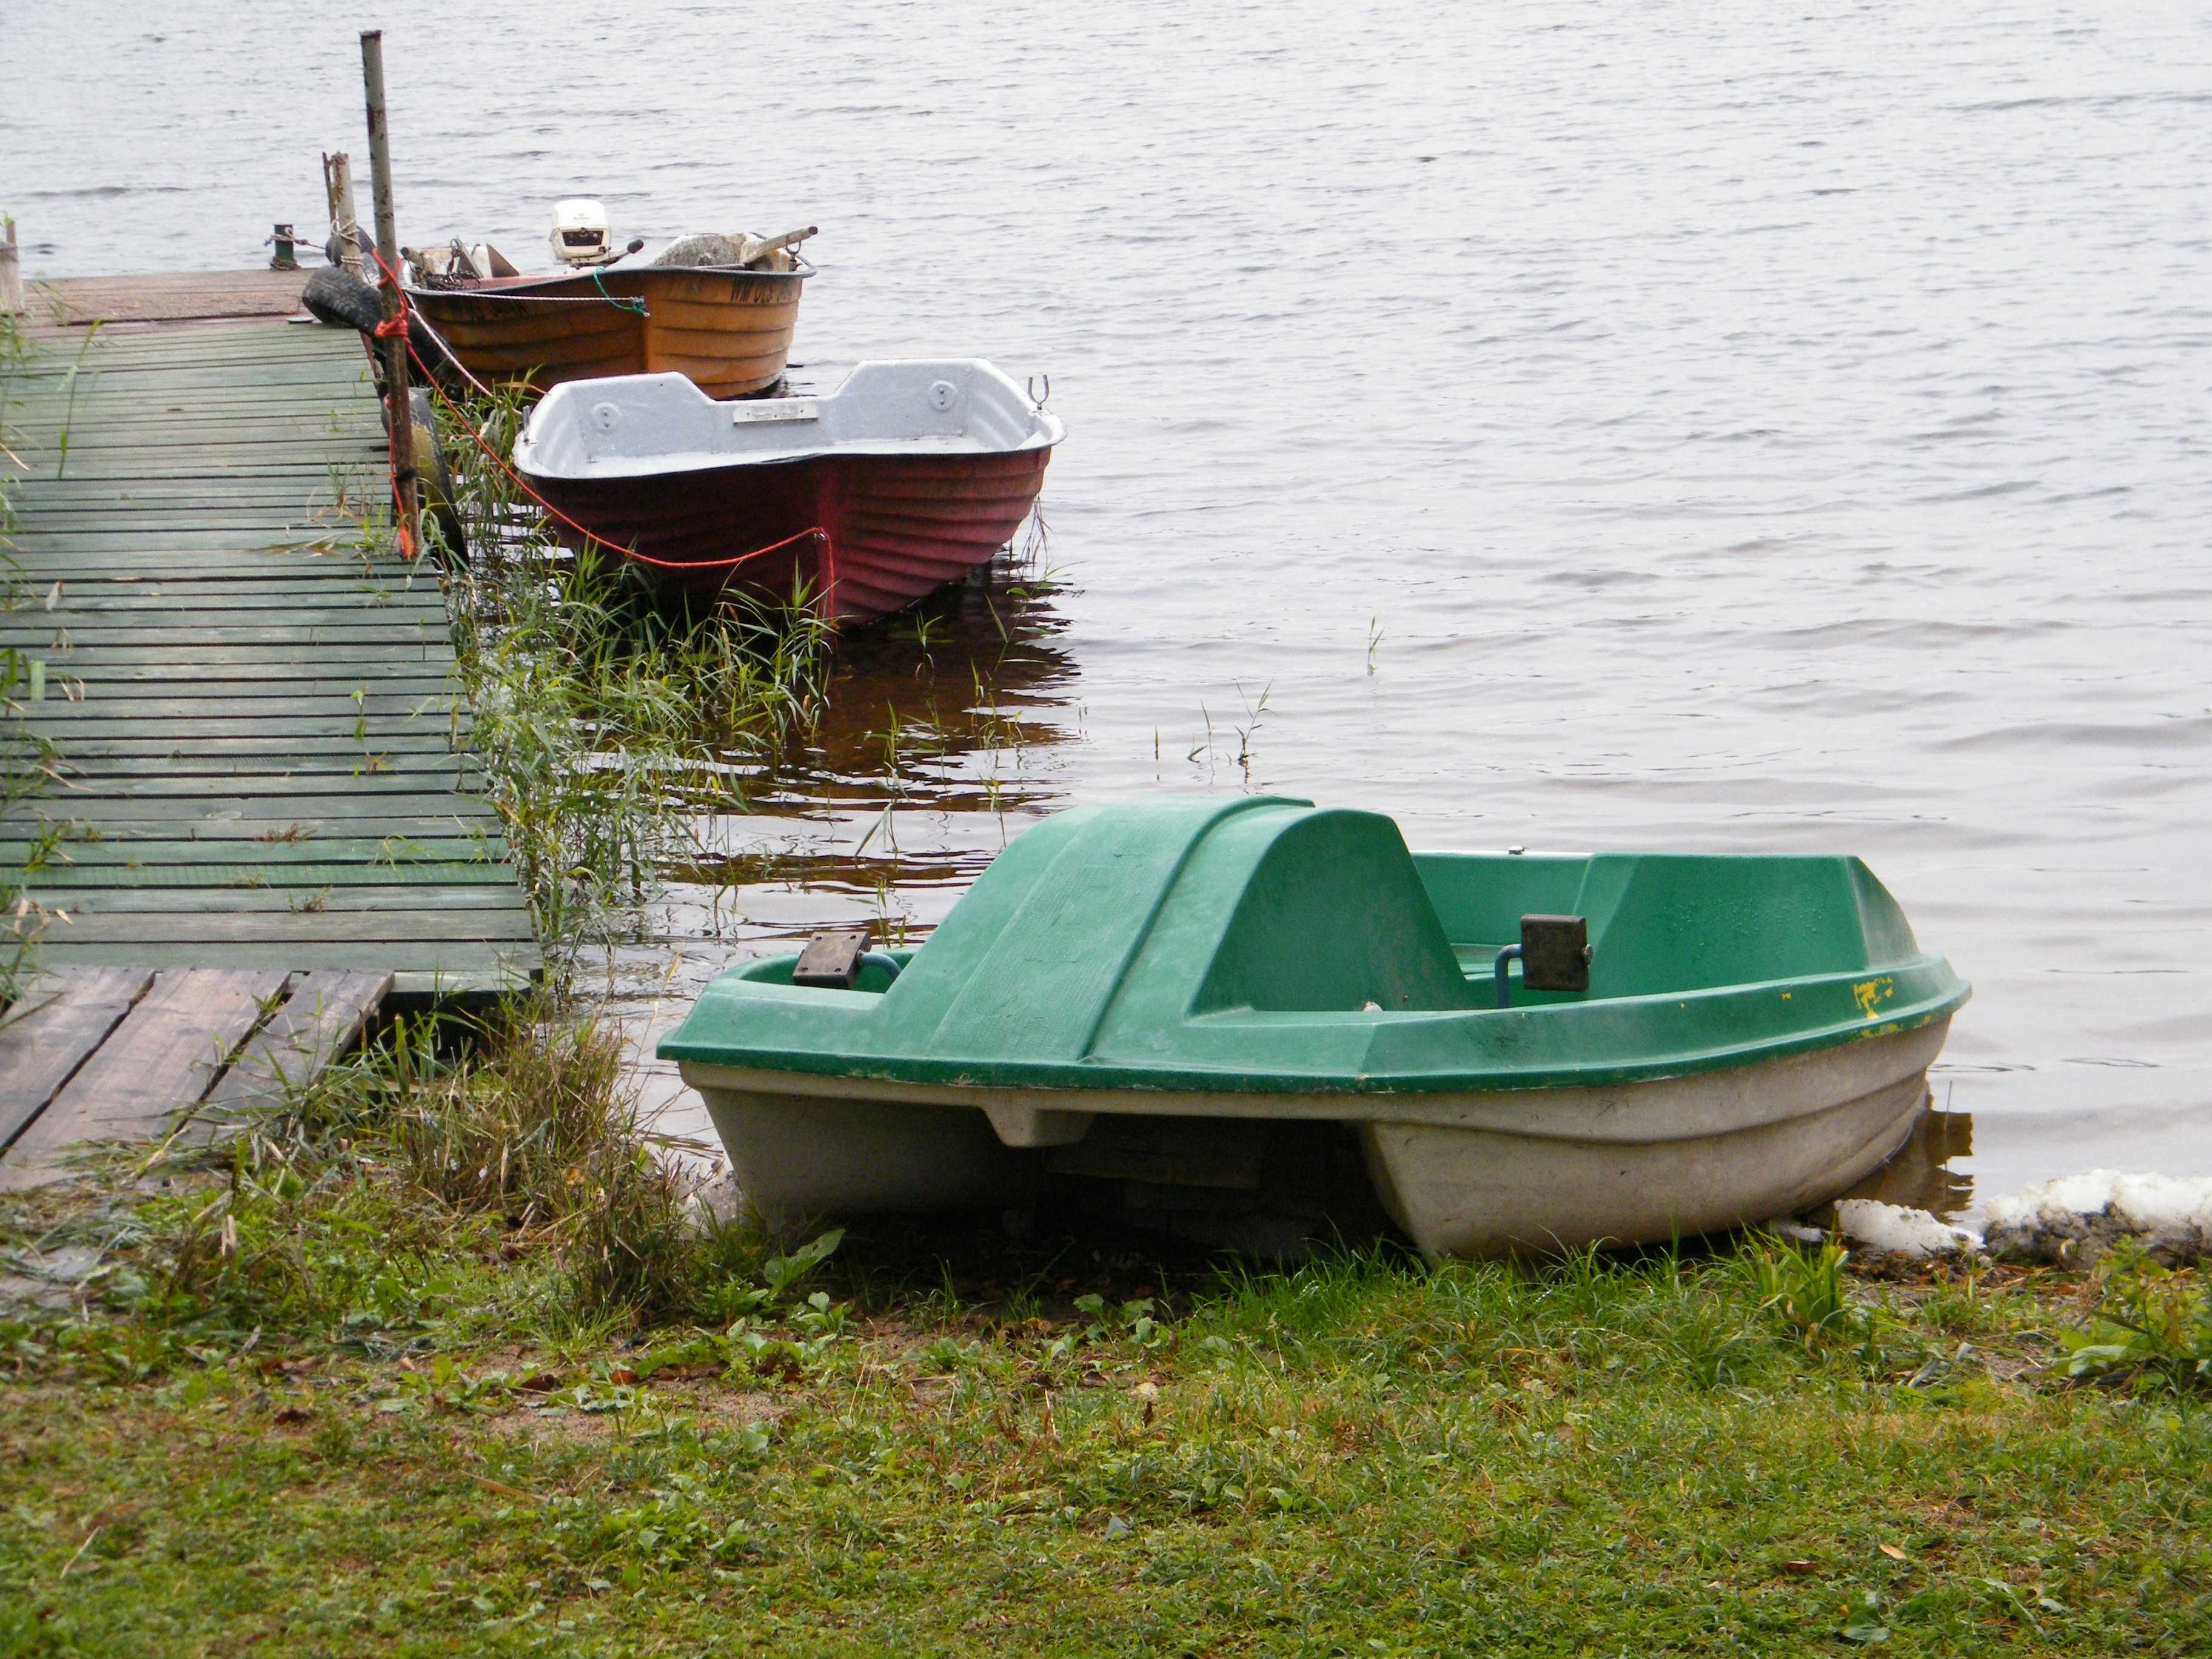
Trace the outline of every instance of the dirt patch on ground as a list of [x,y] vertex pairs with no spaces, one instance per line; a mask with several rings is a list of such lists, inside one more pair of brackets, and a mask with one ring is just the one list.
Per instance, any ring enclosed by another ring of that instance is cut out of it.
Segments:
[[654,1395],[665,1401],[673,1398],[678,1411],[710,1419],[720,1426],[743,1426],[781,1420],[797,1403],[795,1396],[716,1385],[709,1382],[653,1389]]
[[524,1438],[540,1445],[572,1445],[617,1438],[671,1418],[689,1418],[702,1431],[737,1429],[780,1420],[796,1403],[792,1396],[702,1382],[673,1384],[643,1390],[635,1408],[590,1410],[556,1401],[538,1405],[518,1405],[492,1413],[455,1414],[454,1425],[482,1436]]

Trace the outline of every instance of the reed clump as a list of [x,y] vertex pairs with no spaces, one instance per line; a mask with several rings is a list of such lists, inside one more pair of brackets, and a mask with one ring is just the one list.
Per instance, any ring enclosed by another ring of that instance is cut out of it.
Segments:
[[573,554],[547,536],[538,511],[503,464],[526,411],[518,394],[441,407],[441,441],[453,474],[449,526],[464,537],[468,556],[448,558],[448,580],[462,689],[472,720],[470,744],[483,761],[547,944],[564,953],[611,938],[655,884],[657,871],[699,850],[698,823],[718,812],[743,811],[745,769],[811,731],[818,710],[830,635],[801,592],[782,606],[733,599],[700,611],[671,611],[629,584],[607,557]]
[[658,1149],[639,1120],[635,1078],[626,1071],[622,1033],[602,1018],[510,1017],[470,1059],[437,1069],[383,1114],[381,1122],[406,1185],[457,1215],[495,1218],[508,1240],[550,1249],[562,1267],[562,1293],[589,1316],[648,1322],[678,1316],[699,1306],[744,1249],[741,1240],[691,1199],[691,1182]]
[[87,1182],[68,1192],[0,1203],[0,1259],[40,1260],[75,1249],[100,1261],[77,1279],[70,1322],[83,1333],[135,1331],[137,1348],[171,1358],[260,1329],[271,1340],[377,1353],[490,1339],[594,1340],[708,1315],[768,1255],[762,1240],[694,1202],[691,1180],[661,1154],[641,1121],[617,1029],[599,1018],[576,1018],[549,1000],[505,1007],[476,1023],[401,1018],[366,1049],[295,1091],[284,1108],[239,1122],[191,1124],[158,1149],[124,1147],[93,1154]]
[[[22,719],[27,703],[43,695],[43,665],[13,644],[0,645],[0,818],[4,818],[42,792],[60,757],[52,739],[27,730]],[[25,581],[11,539],[15,523],[12,485],[24,465],[14,449],[17,381],[32,360],[33,348],[15,313],[0,310],[0,616],[36,607],[39,597]],[[21,849],[0,848],[0,1009],[14,1002],[18,988],[33,969],[35,947],[44,918],[25,893],[26,880],[52,849],[50,836],[27,836]],[[12,839],[11,833],[0,829],[0,842]]]

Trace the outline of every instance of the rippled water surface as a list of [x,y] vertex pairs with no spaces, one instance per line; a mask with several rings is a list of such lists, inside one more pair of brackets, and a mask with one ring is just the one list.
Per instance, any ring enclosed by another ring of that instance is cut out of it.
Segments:
[[[2000,1187],[2087,1165],[2212,1168],[2212,15],[2185,7],[1211,6],[463,6],[386,0],[402,238],[484,234],[535,265],[554,198],[601,195],[623,234],[821,223],[798,356],[987,354],[1018,376],[1046,370],[1071,434],[1048,477],[1049,597],[964,600],[852,642],[818,750],[763,781],[760,815],[710,826],[726,858],[687,873],[615,971],[643,1024],[665,1023],[726,959],[855,915],[933,922],[1011,833],[1059,805],[1155,789],[1264,789],[1387,810],[1417,845],[1861,853],[1977,988],[1935,1079],[1939,1101],[1972,1115],[1972,1177]],[[0,205],[21,219],[33,274],[246,264],[272,220],[320,221],[319,149],[364,149],[354,25],[323,9],[210,3],[0,7]]]

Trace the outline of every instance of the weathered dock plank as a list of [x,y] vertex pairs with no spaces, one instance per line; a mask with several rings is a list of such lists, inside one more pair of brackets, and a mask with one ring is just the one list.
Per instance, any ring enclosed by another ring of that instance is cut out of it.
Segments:
[[[453,1000],[478,996],[489,987],[526,988],[541,962],[535,944],[489,942],[472,938],[416,943],[434,948],[440,968],[410,973],[410,981],[396,979],[396,988],[416,997]],[[204,942],[114,945],[89,942],[74,948],[71,960],[81,964],[151,964],[162,969],[188,967],[205,958],[212,948]],[[319,965],[380,970],[401,952],[393,941],[316,944],[312,953]],[[304,954],[297,941],[264,941],[229,945],[221,953],[232,965],[283,968]]]
[[[479,995],[525,984],[541,966],[526,901],[468,739],[443,593],[434,569],[407,563],[358,525],[360,504],[383,501],[387,459],[368,361],[351,333],[265,321],[232,326],[55,334],[5,390],[11,447],[25,468],[15,485],[15,608],[0,615],[0,641],[43,661],[45,696],[0,726],[0,763],[21,763],[43,741],[55,748],[40,796],[0,818],[0,878],[24,890],[33,908],[0,921],[0,943],[32,930],[44,966],[390,975],[400,993]],[[165,295],[125,284],[70,291],[77,315],[199,314],[202,305],[277,303],[285,285],[218,280]]]
[[99,967],[42,976],[27,984],[0,1027],[0,1153],[10,1146],[125,1016],[154,981],[151,969]]
[[[339,836],[281,842],[149,838],[66,843],[55,850],[40,878],[49,885],[70,884],[72,876],[82,873],[87,885],[126,885],[156,879],[153,872],[167,866],[212,868],[218,866],[271,870],[285,866],[310,866],[313,870],[276,884],[313,886],[331,880],[332,869],[355,870],[371,884],[396,884],[426,878],[426,870],[469,870],[481,860],[487,847],[496,854],[503,844],[496,836],[481,842],[473,837],[420,838],[398,848],[381,840]],[[33,843],[0,842],[0,855],[20,866],[31,854]],[[93,873],[112,865],[136,873],[99,876]]]
[[392,975],[371,971],[326,969],[307,974],[292,989],[289,1000],[246,1048],[196,1109],[203,1127],[218,1133],[242,1115],[282,1108],[290,1095],[358,1042],[368,1021],[392,988]]
[[260,316],[286,317],[297,310],[307,271],[257,269],[238,271],[74,278],[30,285],[33,320],[48,326],[67,327],[94,322],[154,322]]
[[359,1041],[395,983],[390,970],[337,965],[297,975],[280,967],[205,968],[157,962],[154,966],[81,966],[51,970],[32,983],[0,1024],[0,1191],[42,1185],[70,1177],[71,1149],[87,1142],[172,1139],[183,1131],[201,1141],[278,1107]]
[[45,1183],[64,1174],[66,1149],[85,1141],[144,1139],[157,1136],[173,1115],[198,1103],[239,1046],[264,1017],[264,1004],[283,994],[289,976],[281,970],[241,971],[190,968],[155,975],[154,984],[14,1139],[0,1162],[0,1190]]

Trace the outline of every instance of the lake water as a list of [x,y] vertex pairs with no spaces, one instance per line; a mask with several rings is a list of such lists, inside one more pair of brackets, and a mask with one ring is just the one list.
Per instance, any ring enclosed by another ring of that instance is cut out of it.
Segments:
[[[1934,1079],[1938,1102],[1972,1116],[1972,1150],[1951,1164],[1986,1191],[2084,1167],[2212,1170],[2212,21],[2179,8],[2067,6],[1231,6],[459,5],[384,3],[402,239],[485,234],[535,267],[555,198],[602,196],[621,235],[820,223],[798,356],[986,354],[1019,378],[1044,371],[1071,432],[1047,479],[1048,597],[963,603],[852,641],[818,748],[762,781],[759,814],[707,825],[720,854],[678,883],[612,976],[641,1030],[664,1024],[725,961],[859,915],[929,925],[1013,832],[1060,805],[1153,790],[1267,790],[1393,812],[1414,846],[1860,853],[1977,988]],[[322,11],[204,2],[0,8],[0,206],[20,218],[33,275],[247,264],[273,220],[321,225],[319,150],[346,147],[365,163],[355,25]],[[704,1119],[665,1073],[672,1125]]]

